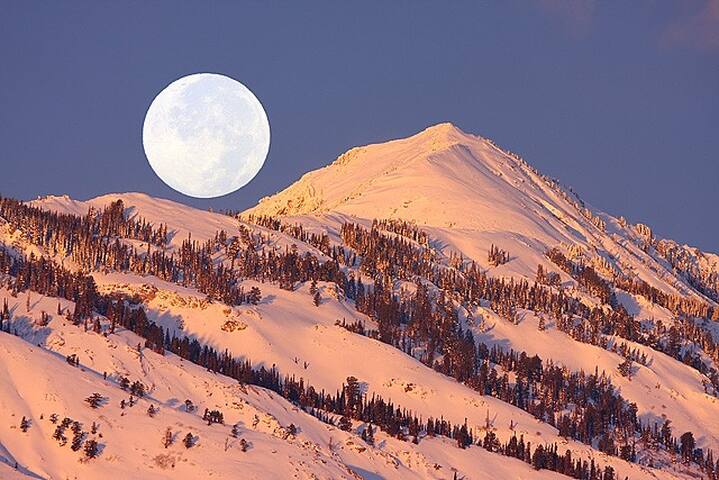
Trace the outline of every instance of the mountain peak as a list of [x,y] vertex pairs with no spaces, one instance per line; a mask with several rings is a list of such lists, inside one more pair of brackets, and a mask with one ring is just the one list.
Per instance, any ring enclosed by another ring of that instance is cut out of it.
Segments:
[[464,134],[464,132],[451,122],[442,122],[428,127],[422,132],[431,133],[445,133],[452,132],[452,133],[456,132]]
[[528,205],[536,204],[533,192],[542,190],[541,180],[514,157],[495,147],[491,141],[464,132],[452,123],[444,122],[429,127],[410,137],[350,149],[328,166],[308,173],[284,191],[263,200],[245,213],[260,215],[291,215],[340,213],[362,218],[400,218],[426,225],[491,230],[505,229],[525,234],[536,230],[535,219],[526,211]]
[[423,138],[428,137],[435,139],[442,139],[458,141],[472,136],[463,131],[451,122],[443,122],[427,127],[422,131],[410,138],[414,138],[419,137]]

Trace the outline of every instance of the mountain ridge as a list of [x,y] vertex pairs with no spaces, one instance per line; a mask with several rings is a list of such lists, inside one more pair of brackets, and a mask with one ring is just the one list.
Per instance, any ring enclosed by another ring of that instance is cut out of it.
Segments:
[[[693,289],[682,276],[668,274],[669,282],[657,281],[657,272],[667,271],[666,260],[645,250],[646,243],[659,242],[644,224],[631,225],[623,219],[589,207],[574,191],[543,175],[520,157],[495,145],[491,140],[464,132],[450,123],[441,123],[406,138],[352,148],[328,165],[307,173],[291,185],[243,212],[245,218],[254,215],[284,216],[294,218],[340,215],[361,219],[401,219],[429,229],[456,253],[478,260],[486,254],[492,243],[507,243],[508,250],[524,252],[519,257],[531,255],[535,261],[549,249],[561,245],[579,247],[587,262],[599,262],[626,275],[637,275],[657,288],[692,295]],[[719,292],[718,269],[705,252],[696,257],[689,247],[682,247],[678,256],[695,258],[702,267],[698,276],[706,277]],[[481,248],[468,248],[468,240],[446,238],[460,236],[462,232],[483,238]],[[531,278],[531,272],[525,269],[515,272]],[[710,261],[700,260],[706,254]]]
[[[10,215],[0,225],[0,251],[40,264],[17,273],[41,271],[41,256],[85,276],[101,295],[138,301],[150,324],[169,335],[185,335],[218,352],[223,351],[330,392],[356,375],[366,398],[377,395],[423,417],[444,418],[457,427],[464,422],[477,436],[495,434],[499,445],[519,434],[534,446],[557,444],[581,458],[612,467],[619,478],[681,478],[694,472],[673,464],[671,451],[641,447],[634,464],[600,439],[576,436],[557,423],[565,412],[537,413],[540,403],[515,401],[542,385],[521,387],[516,366],[501,355],[517,355],[518,364],[535,355],[548,371],[584,382],[594,370],[599,387],[629,416],[634,404],[639,423],[658,428],[669,419],[675,441],[685,432],[693,432],[698,448],[719,450],[716,365],[719,328],[709,317],[719,312],[712,298],[718,264],[714,255],[677,246],[652,234],[651,229],[589,208],[575,193],[541,174],[517,156],[449,124],[439,124],[408,138],[351,149],[326,167],[305,175],[288,189],[237,216],[200,210],[140,193],[110,194],[79,202],[66,196],[50,196],[26,202],[36,208],[85,217],[89,230],[62,229],[75,251],[68,255],[65,241],[36,232],[55,224],[42,213],[0,198],[0,209]],[[152,396],[173,412],[173,426],[184,422],[175,401],[189,395],[211,408],[228,409],[210,390],[186,386],[187,374],[169,367],[186,359],[150,351],[158,342],[125,330],[115,333],[109,315],[89,330],[68,320],[78,304],[59,300],[56,316],[53,289],[18,295],[15,288],[0,289],[0,297],[9,303],[12,321],[3,325],[32,344],[62,356],[77,354],[91,369],[150,375]],[[270,415],[308,431],[319,453],[339,460],[331,468],[347,467],[361,478],[406,478],[410,470],[420,478],[449,479],[455,470],[468,478],[492,478],[491,470],[476,472],[477,449],[469,448],[465,459],[447,448],[452,441],[423,433],[410,445],[386,435],[378,450],[361,447],[365,424],[354,424],[339,450],[333,439],[333,420],[319,413],[326,427],[318,427],[279,397],[267,412],[257,403],[257,415]],[[497,389],[484,390],[478,377],[462,378],[444,361],[458,351],[451,329],[437,338],[450,340],[439,348],[422,343],[423,326],[409,320],[434,308],[424,322],[446,321],[491,365]],[[38,468],[37,453],[16,448],[17,437],[0,429],[0,458],[22,458]],[[231,413],[263,447],[277,441],[252,432],[252,415]],[[496,446],[486,436],[482,459],[498,469]],[[13,413],[32,410],[33,422],[41,423],[37,406],[13,401]],[[121,227],[103,234],[98,247],[86,232],[120,223]],[[504,479],[525,474],[521,463],[501,471]],[[383,328],[397,328],[398,341],[378,334]],[[221,444],[221,434],[200,430],[215,445]],[[218,374],[198,371],[198,386]],[[307,469],[302,472],[332,478],[334,474]],[[307,452],[286,446],[298,460]],[[613,440],[626,448],[629,441],[620,434]],[[39,354],[11,353],[19,358],[40,358]],[[422,306],[422,289],[433,307]],[[14,396],[0,388],[0,401]],[[269,462],[261,467],[281,475]],[[141,337],[149,340],[141,356]],[[113,414],[112,424],[126,423]],[[248,301],[249,291],[262,293]],[[165,349],[175,345],[165,336]],[[150,364],[167,366],[146,371]],[[18,381],[17,389],[33,388]]]

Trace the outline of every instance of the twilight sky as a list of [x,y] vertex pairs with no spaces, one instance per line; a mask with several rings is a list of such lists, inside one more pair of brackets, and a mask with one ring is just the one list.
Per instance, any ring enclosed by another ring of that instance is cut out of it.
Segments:
[[[306,171],[323,166],[350,147],[410,135],[432,124],[450,120],[465,131],[490,137],[504,147],[519,153],[539,170],[575,188],[591,205],[634,222],[649,223],[659,235],[719,252],[719,0],[605,2],[558,0],[534,0],[499,2],[306,2],[141,2],[76,1],[72,2],[0,1],[0,194],[28,199],[45,194],[66,194],[83,199],[109,192],[141,191],[201,207],[242,209],[291,183]],[[213,200],[190,199],[170,189],[152,171],[142,151],[142,122],[153,97],[174,79],[195,72],[219,72],[239,80],[254,92],[267,110],[272,131],[271,150],[262,172],[241,191]]]

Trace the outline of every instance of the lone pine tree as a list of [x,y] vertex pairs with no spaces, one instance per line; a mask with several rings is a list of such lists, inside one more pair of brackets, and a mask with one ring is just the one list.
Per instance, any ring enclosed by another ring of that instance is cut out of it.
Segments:
[[173,442],[173,433],[170,427],[167,427],[163,437],[163,444],[164,448],[168,448]]
[[194,436],[189,431],[183,439],[183,444],[187,449],[191,448],[194,444]]
[[30,421],[24,416],[23,416],[20,423],[20,427],[21,431],[25,433],[30,427]]

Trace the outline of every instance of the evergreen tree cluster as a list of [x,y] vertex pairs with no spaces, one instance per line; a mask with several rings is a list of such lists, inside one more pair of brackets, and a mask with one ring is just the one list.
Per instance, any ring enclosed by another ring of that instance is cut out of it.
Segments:
[[[680,272],[689,283],[694,288],[715,301],[719,303],[719,273],[706,269],[702,269],[695,256],[690,254],[686,247],[681,247],[672,241],[666,240],[658,240],[651,238],[646,250],[651,252],[649,247],[653,247],[655,252],[668,262],[674,270]],[[719,309],[715,309],[717,317],[716,320],[719,320]]]
[[[600,278],[591,266],[579,266],[564,256],[558,248],[548,251],[547,256],[563,270],[573,276],[579,284],[608,304],[612,307],[611,319],[618,322],[624,328],[617,330],[605,322],[600,312],[593,310],[589,321],[598,320],[601,333],[607,335],[617,335],[647,346],[666,354],[694,368],[707,377],[713,386],[715,396],[719,391],[719,371],[702,360],[702,352],[710,357],[715,363],[719,363],[719,342],[715,341],[711,329],[702,325],[710,319],[719,321],[719,309],[697,300],[666,293],[650,285],[646,281],[621,275],[615,275],[612,283]],[[621,305],[617,305],[613,295],[608,296],[597,292],[611,291],[612,287],[621,289],[630,293],[642,296],[648,300],[669,310],[676,315],[675,325],[667,326],[660,321],[656,322],[653,329],[648,331],[632,318]],[[594,337],[587,341],[585,335],[576,336],[571,327],[565,323],[559,325],[559,328],[571,334],[576,339],[599,345],[606,348],[606,344],[598,343]],[[704,318],[706,321],[692,321],[692,317]],[[636,354],[632,359],[637,361]]]
[[591,294],[599,298],[602,303],[615,306],[617,303],[612,290],[611,284],[603,279],[595,270],[594,267],[578,265],[568,259],[564,255],[559,249],[555,247],[546,252],[546,256],[561,269],[573,277],[578,283],[582,287]]
[[[140,274],[151,274],[164,280],[194,287],[209,296],[233,305],[247,302],[247,296],[238,285],[238,279],[231,269],[213,261],[213,254],[219,251],[220,231],[214,239],[201,244],[188,237],[181,246],[177,255],[165,253],[167,233],[166,225],[154,227],[143,220],[126,219],[124,215],[124,207],[120,199],[100,212],[91,211],[82,217],[51,212],[28,206],[18,201],[0,197],[0,215],[8,221],[11,226],[23,232],[29,241],[46,249],[52,255],[67,255],[86,272],[103,268],[119,271],[128,271]],[[27,262],[23,262],[6,253],[0,260],[0,273],[8,273],[14,276],[19,275],[18,289],[32,288],[31,279],[48,281],[48,275],[53,273],[51,265],[39,265],[38,268],[48,270],[47,274],[33,275],[22,268],[28,269]],[[126,242],[121,242],[121,238],[129,238],[146,242],[148,248],[141,252]],[[57,292],[57,296],[70,299],[68,295],[80,295],[75,292]],[[64,285],[58,282],[60,289]]]
[[492,244],[488,253],[488,260],[489,264],[496,267],[506,263],[509,261],[510,257],[508,252]]

